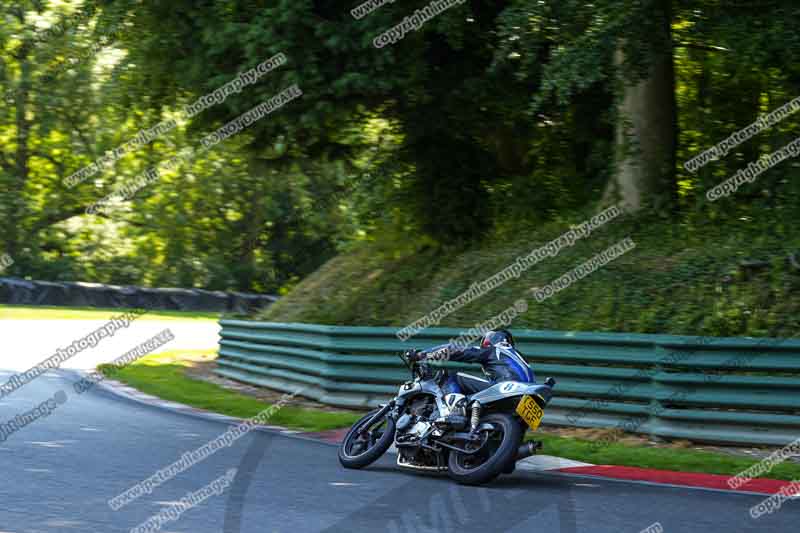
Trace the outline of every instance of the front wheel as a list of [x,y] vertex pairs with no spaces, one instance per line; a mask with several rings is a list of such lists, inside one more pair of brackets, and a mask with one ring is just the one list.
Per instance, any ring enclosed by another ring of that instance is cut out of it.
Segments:
[[462,452],[450,451],[448,463],[449,476],[459,483],[469,485],[478,485],[490,482],[505,470],[515,461],[518,449],[518,445],[522,438],[522,430],[520,425],[511,415],[499,413],[489,415],[481,419],[481,423],[487,423],[492,425],[494,429],[490,431],[486,442],[480,450],[473,454],[466,454]]
[[[373,410],[355,423],[346,435],[340,446],[338,455],[340,463],[346,468],[357,469],[363,468],[374,462],[386,452],[393,442],[395,431],[395,422],[388,414],[388,408]],[[387,411],[371,423],[369,421],[383,410]]]

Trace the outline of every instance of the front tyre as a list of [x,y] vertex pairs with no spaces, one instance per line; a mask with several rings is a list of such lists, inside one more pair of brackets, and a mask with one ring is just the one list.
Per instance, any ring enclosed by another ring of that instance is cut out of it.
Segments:
[[371,424],[369,423],[373,416],[381,412],[381,409],[376,409],[367,414],[355,423],[346,435],[340,446],[338,454],[340,463],[346,468],[357,469],[364,468],[381,457],[392,444],[395,433],[395,421],[388,415],[388,411]]
[[503,472],[516,458],[519,443],[523,435],[520,424],[510,415],[500,413],[489,415],[481,419],[481,423],[488,423],[494,426],[494,430],[490,432],[486,444],[475,454],[466,454],[462,452],[451,451],[448,460],[449,476],[460,484],[471,485],[480,485],[490,482]]

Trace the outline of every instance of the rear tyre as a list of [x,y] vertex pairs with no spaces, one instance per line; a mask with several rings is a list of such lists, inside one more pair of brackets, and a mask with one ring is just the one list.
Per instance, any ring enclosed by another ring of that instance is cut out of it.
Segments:
[[339,449],[338,456],[340,462],[345,468],[356,469],[364,468],[382,456],[391,445],[394,439],[395,431],[395,421],[386,414],[371,425],[371,427],[367,427],[369,420],[381,409],[377,409],[370,412],[355,423],[346,435]]
[[466,454],[462,452],[451,451],[448,460],[449,476],[460,484],[471,485],[479,485],[487,483],[493,480],[511,465],[513,468],[519,445],[523,434],[520,426],[512,416],[507,414],[491,414],[481,419],[482,423],[491,423],[496,429],[489,434],[488,442],[481,450],[474,454]]

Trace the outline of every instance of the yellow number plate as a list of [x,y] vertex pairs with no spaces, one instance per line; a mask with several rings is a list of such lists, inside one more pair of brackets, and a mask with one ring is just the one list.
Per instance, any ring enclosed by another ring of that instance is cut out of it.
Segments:
[[532,396],[526,395],[520,401],[516,409],[516,411],[529,426],[532,430],[536,430],[540,424],[544,414],[543,410],[538,405]]

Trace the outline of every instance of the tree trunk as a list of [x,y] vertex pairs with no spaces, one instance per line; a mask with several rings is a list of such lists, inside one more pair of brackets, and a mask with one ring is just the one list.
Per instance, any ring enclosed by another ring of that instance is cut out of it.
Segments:
[[16,131],[16,148],[14,153],[13,170],[10,177],[10,190],[6,191],[5,199],[8,203],[8,219],[5,226],[5,239],[7,253],[17,261],[24,238],[24,226],[27,209],[25,195],[25,189],[28,181],[30,157],[29,139],[31,127],[31,123],[27,116],[28,104],[31,86],[31,76],[32,66],[29,58],[31,46],[27,42],[22,45],[19,53],[20,77],[15,97]]
[[[646,203],[657,206],[672,205],[676,197],[675,170],[675,155],[677,140],[677,115],[672,47],[665,47],[664,52],[652,59],[648,77],[633,84],[625,80],[621,84],[624,88],[617,114],[616,133],[616,162],[613,176],[607,187],[605,195],[607,199],[616,197],[629,211],[636,211]],[[614,55],[617,72],[621,72],[625,57],[622,44]],[[664,16],[663,29],[670,35],[669,16]]]
[[256,249],[265,221],[265,211],[263,207],[263,201],[266,194],[265,187],[265,181],[269,179],[269,173],[270,167],[266,160],[254,156],[249,160],[248,170],[251,176],[255,177],[253,190],[250,195],[250,208],[247,214],[239,254],[239,267],[237,277],[237,287],[241,290],[252,290],[255,279],[256,268]]

